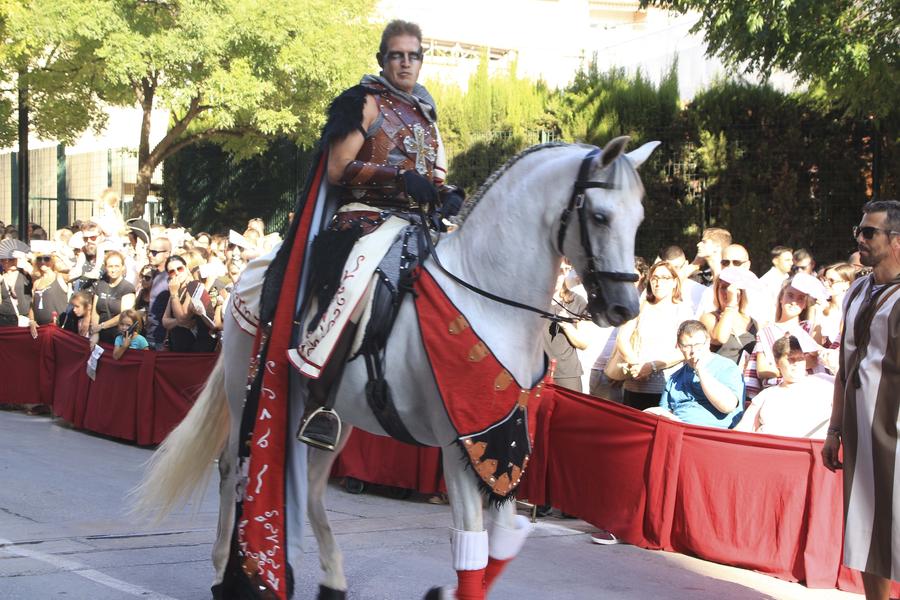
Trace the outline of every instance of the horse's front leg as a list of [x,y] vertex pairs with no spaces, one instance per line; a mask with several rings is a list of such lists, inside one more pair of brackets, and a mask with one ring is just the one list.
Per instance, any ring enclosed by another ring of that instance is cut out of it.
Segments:
[[451,532],[451,549],[454,569],[457,571],[458,583],[455,595],[451,595],[448,590],[433,589],[426,598],[455,598],[459,600],[484,600],[485,594],[484,584],[485,568],[488,563],[488,535],[483,526],[482,496],[474,474],[466,469],[461,449],[455,443],[442,448],[442,457],[445,481],[447,486],[453,521]]
[[492,522],[490,527],[489,538],[489,558],[485,573],[485,594],[489,592],[492,585],[511,560],[517,556],[533,527],[529,519],[521,515],[516,514],[516,506],[513,498],[499,506],[491,506],[490,513]]
[[323,577],[320,583],[318,600],[342,600],[346,597],[347,583],[343,568],[343,558],[328,519],[324,501],[328,481],[334,461],[347,442],[353,428],[345,424],[335,451],[325,451],[308,447],[308,518],[316,538],[319,551],[320,564],[323,572]]

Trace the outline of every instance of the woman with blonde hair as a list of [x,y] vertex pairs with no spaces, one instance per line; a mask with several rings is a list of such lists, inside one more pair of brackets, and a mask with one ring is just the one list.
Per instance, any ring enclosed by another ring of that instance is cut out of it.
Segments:
[[670,263],[663,261],[652,265],[648,274],[648,284],[638,317],[622,325],[617,336],[617,351],[624,362],[620,364],[627,377],[624,383],[624,404],[641,410],[658,405],[667,377],[676,365],[683,361],[683,356],[676,346],[676,334],[680,323],[693,317],[690,302],[683,302],[679,272]]
[[830,295],[828,304],[816,304],[815,324],[813,328],[813,335],[818,343],[827,348],[838,348],[843,325],[842,320],[843,300],[849,288],[856,278],[856,269],[848,263],[843,262],[830,265],[824,269],[822,280]]
[[107,238],[124,238],[128,235],[128,230],[120,208],[120,199],[118,194],[111,188],[106,188],[100,195],[95,202],[93,215],[91,220],[98,224]]
[[49,249],[34,252],[33,260],[32,285],[32,304],[29,316],[34,327],[53,323],[67,310],[70,292],[69,286],[56,266],[57,257]]

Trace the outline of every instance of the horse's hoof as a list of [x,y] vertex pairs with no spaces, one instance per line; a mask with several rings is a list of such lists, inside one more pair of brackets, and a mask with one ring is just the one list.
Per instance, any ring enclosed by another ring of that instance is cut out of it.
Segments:
[[455,588],[437,587],[432,587],[426,594],[422,600],[455,600]]
[[320,584],[317,600],[346,600],[346,591],[334,589]]

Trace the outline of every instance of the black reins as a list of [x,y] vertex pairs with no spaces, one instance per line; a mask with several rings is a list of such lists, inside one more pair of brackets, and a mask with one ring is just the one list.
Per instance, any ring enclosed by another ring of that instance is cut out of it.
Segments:
[[[588,230],[585,190],[597,188],[606,189],[614,189],[615,185],[609,182],[588,180],[592,163],[601,153],[601,148],[593,148],[582,160],[567,208],[562,213],[557,239],[557,245],[560,253],[564,255],[563,249],[568,223],[573,212],[577,210],[579,224],[581,243],[588,259],[588,272],[585,278],[586,289],[593,300],[601,293],[598,289],[602,280],[608,280],[622,282],[636,282],[639,276],[634,273],[598,270],[597,265],[598,259],[594,256]],[[544,310],[497,295],[482,289],[462,279],[445,268],[440,261],[430,234],[426,231],[424,235],[428,249],[436,264],[442,272],[455,282],[475,293],[495,302],[535,313],[549,321],[573,323],[588,318],[581,315],[576,315],[567,309],[564,309],[574,316],[568,317],[554,314]],[[425,216],[420,206],[420,212],[425,223]]]

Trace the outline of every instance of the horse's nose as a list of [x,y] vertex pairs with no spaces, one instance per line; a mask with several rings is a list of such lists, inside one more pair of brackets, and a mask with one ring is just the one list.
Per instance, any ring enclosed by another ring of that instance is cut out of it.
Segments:
[[617,327],[634,318],[635,314],[629,307],[623,304],[612,304],[607,311],[607,319],[611,325]]

